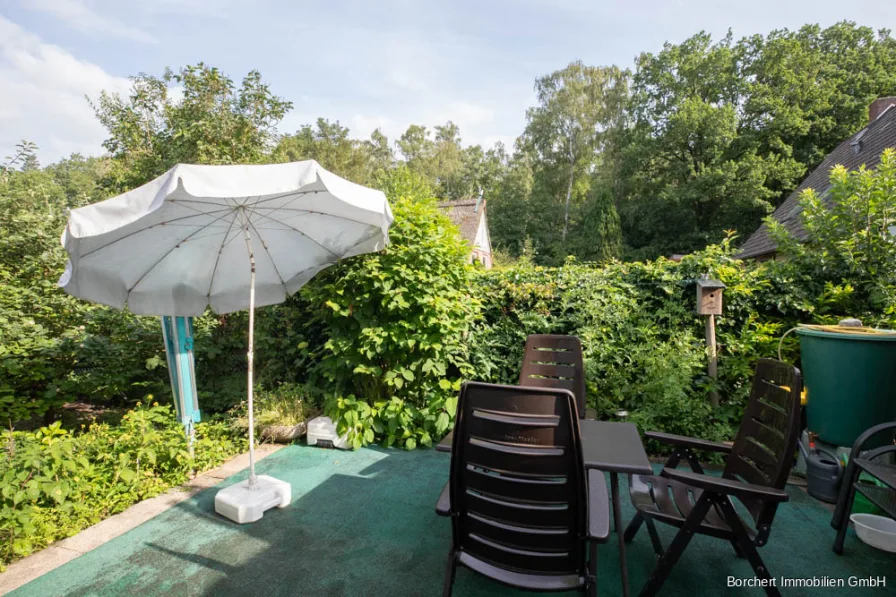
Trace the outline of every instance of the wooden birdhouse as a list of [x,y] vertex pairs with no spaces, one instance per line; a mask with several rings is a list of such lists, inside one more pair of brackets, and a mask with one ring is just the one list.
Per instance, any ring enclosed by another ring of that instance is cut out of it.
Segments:
[[721,281],[705,278],[697,279],[697,308],[698,314],[705,315],[721,315],[722,311],[722,297],[725,286]]

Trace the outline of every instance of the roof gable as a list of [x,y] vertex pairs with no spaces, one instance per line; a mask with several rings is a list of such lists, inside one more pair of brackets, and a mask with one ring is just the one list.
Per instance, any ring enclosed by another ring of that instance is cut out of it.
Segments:
[[487,218],[485,214],[486,206],[486,200],[468,199],[463,200],[443,201],[438,204],[439,209],[445,213],[459,229],[463,239],[469,242],[471,246],[476,246],[477,238],[481,224],[487,227]]
[[[807,176],[799,186],[773,213],[773,217],[798,239],[804,240],[807,234],[803,226],[801,215],[802,209],[799,198],[803,191],[810,188],[823,196],[830,188],[830,170],[837,165],[842,165],[849,170],[857,169],[863,165],[869,168],[874,168],[879,164],[881,155],[885,148],[896,147],[896,105],[891,104],[871,123],[840,144],[824,159],[820,165]],[[775,252],[777,246],[764,223],[753,233],[741,247],[740,258],[749,258],[765,256]]]

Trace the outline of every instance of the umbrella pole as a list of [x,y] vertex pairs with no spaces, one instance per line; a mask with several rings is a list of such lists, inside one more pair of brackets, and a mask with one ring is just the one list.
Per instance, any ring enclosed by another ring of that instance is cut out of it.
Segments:
[[257,487],[257,478],[255,472],[254,433],[253,378],[254,317],[255,295],[255,284],[256,266],[247,224],[244,228],[245,239],[249,255],[250,265],[250,289],[249,312],[248,349],[247,355],[248,361],[248,415],[249,437],[249,480],[248,485],[250,489]]
[[249,224],[248,217],[243,210],[245,239],[249,255],[250,265],[249,337],[248,346],[248,402],[250,475],[247,484],[239,483],[220,490],[215,497],[215,511],[223,516],[240,524],[254,522],[260,519],[265,511],[273,507],[285,507],[291,503],[291,487],[289,483],[264,475],[256,478],[255,471],[254,438],[253,370],[254,326],[255,288],[256,265],[248,228]]

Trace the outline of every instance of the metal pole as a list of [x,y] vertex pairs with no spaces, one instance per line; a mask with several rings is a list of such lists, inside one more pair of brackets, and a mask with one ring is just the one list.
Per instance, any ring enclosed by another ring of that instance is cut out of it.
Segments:
[[[715,330],[714,315],[710,314],[707,318],[706,323],[706,340],[709,358],[708,373],[713,382],[717,381],[718,375],[717,369],[718,365]],[[719,393],[714,389],[709,394],[711,404],[714,408],[719,406]]]
[[194,446],[195,434],[195,430],[192,420],[188,426],[188,447],[189,455],[191,460],[191,464],[190,477],[195,477],[195,451]]
[[244,229],[245,239],[249,255],[250,267],[250,289],[249,312],[248,350],[247,354],[248,364],[248,414],[249,436],[249,464],[250,472],[248,485],[250,489],[256,487],[257,483],[255,472],[253,395],[253,358],[255,283],[256,265],[248,228],[248,217]]

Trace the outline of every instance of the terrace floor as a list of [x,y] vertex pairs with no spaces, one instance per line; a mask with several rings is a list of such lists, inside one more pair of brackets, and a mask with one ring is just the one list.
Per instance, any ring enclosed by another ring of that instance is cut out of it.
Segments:
[[[52,571],[9,594],[15,597],[45,597],[49,595],[234,596],[326,595],[369,596],[439,595],[450,538],[450,522],[434,515],[434,504],[448,476],[449,455],[427,450],[410,452],[372,448],[349,453],[292,445],[266,458],[257,466],[259,474],[268,474],[292,483],[293,502],[288,508],[269,510],[258,523],[239,526],[214,514],[213,500],[218,488],[245,479],[245,471],[171,508],[138,527]],[[842,589],[832,594],[891,595],[896,583],[896,556],[865,546],[850,530],[843,557],[830,552],[835,532],[829,526],[830,512],[798,488],[789,488],[793,499],[780,507],[769,544],[760,551],[774,576],[781,577],[824,577],[840,579],[888,576],[887,587]],[[704,594],[762,595],[761,588],[727,589],[727,577],[752,578],[747,561],[736,558],[727,543],[699,536],[694,539],[660,593],[665,596]],[[655,563],[647,533],[641,533],[627,549],[633,594],[637,593]],[[460,568],[455,586],[455,596],[524,595]],[[615,537],[599,551],[599,594],[621,595]],[[823,588],[788,588],[783,595],[813,595],[829,593]],[[623,487],[623,511],[627,521],[633,513]],[[671,529],[658,525],[666,546],[672,535]]]

